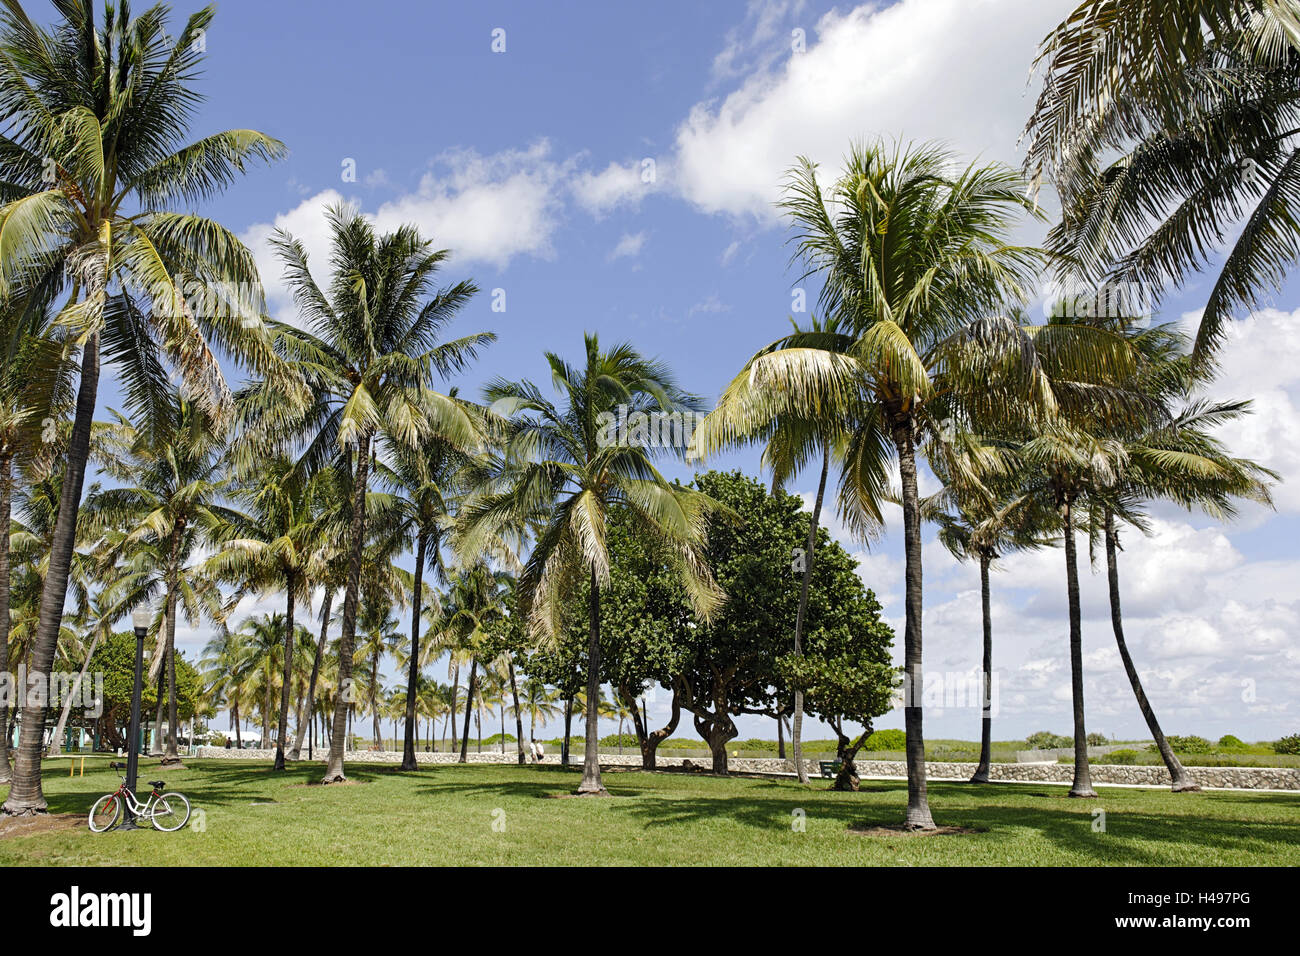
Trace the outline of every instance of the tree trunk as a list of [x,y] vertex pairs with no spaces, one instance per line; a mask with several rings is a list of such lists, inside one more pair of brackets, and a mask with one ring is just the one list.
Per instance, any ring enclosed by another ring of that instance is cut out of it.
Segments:
[[564,714],[565,730],[561,758],[561,766],[568,767],[570,763],[570,747],[572,712],[572,698],[568,698],[565,702]]
[[417,535],[413,590],[411,647],[408,672],[403,751],[403,757],[400,768],[404,771],[414,771],[418,766],[415,753],[416,712],[416,698],[420,666],[419,662],[420,642],[420,620],[422,597],[422,577],[427,551],[428,540],[422,530]]
[[992,679],[992,633],[989,571],[991,558],[987,552],[980,552],[983,651],[982,656],[982,697],[981,752],[978,766],[970,782],[975,783],[988,783],[991,763]]
[[168,729],[163,766],[175,766],[181,763],[178,747],[178,730],[179,726],[177,685],[175,667],[175,630],[179,591],[179,580],[182,542],[187,523],[187,517],[183,514],[177,518],[173,534],[172,562],[168,600],[164,657],[168,686]]
[[260,749],[270,749],[270,725],[272,709],[273,678],[272,659],[268,656],[265,669],[264,678],[265,682],[262,721],[262,737],[260,743]]
[[586,711],[585,716],[585,745],[583,775],[577,791],[581,795],[603,796],[608,794],[601,780],[598,749],[599,737],[598,731],[600,688],[600,636],[599,617],[600,609],[599,586],[593,564],[589,577],[589,644]]
[[234,718],[236,743],[237,749],[242,749],[241,722],[239,716],[238,702],[232,705],[232,717]]
[[379,671],[380,653],[377,645],[372,655],[371,696],[372,726],[372,733],[376,751],[383,751],[383,746],[381,722],[377,699],[379,688]]
[[905,662],[904,671],[906,754],[908,781],[908,804],[904,824],[908,829],[927,830],[935,828],[928,804],[923,728],[922,611],[922,555],[918,482],[911,420],[908,416],[895,424],[893,435],[899,457],[905,541]]
[[477,686],[477,658],[472,656],[470,676],[467,686],[467,699],[459,763],[467,763],[468,743],[471,722],[470,718]]
[[701,733],[710,748],[712,759],[712,773],[725,776],[729,774],[728,763],[727,743],[738,735],[733,726],[729,728],[721,722],[710,721],[706,733]]
[[163,644],[159,661],[156,690],[156,715],[151,730],[150,755],[162,757],[164,745],[162,732],[163,718],[165,705],[166,679],[167,675],[166,666],[166,631],[164,620]]
[[859,790],[860,781],[855,764],[856,755],[872,732],[872,727],[869,721],[864,726],[863,732],[854,744],[848,748],[840,747],[841,768],[831,788],[837,791],[850,791],[855,792]]
[[277,732],[276,749],[273,770],[282,771],[286,769],[285,761],[286,741],[288,729],[287,725],[293,673],[295,599],[296,576],[293,570],[286,569],[286,618],[283,642],[284,661],[282,678],[281,703]]
[[344,738],[347,733],[348,711],[352,697],[352,657],[354,653],[361,567],[365,542],[365,512],[370,450],[370,434],[365,434],[358,444],[351,519],[350,550],[339,652],[338,691],[333,722],[330,752],[323,782],[341,782],[346,780],[344,769]]
[[[61,710],[61,714],[55,729],[52,740],[56,743],[63,739],[66,726],[73,704],[80,696],[85,677],[102,632],[97,629],[77,677]],[[2,741],[3,746],[7,747],[8,740],[6,736]],[[2,674],[4,668],[0,668]]]
[[1066,561],[1069,614],[1069,640],[1073,717],[1074,747],[1074,779],[1068,796],[1079,798],[1098,796],[1091,785],[1084,715],[1084,699],[1080,595],[1078,581],[1076,545],[1072,520],[1072,495],[1062,495],[1060,509],[1062,518]]
[[508,670],[515,711],[517,735],[518,765],[526,765],[526,757],[523,743],[522,722],[516,676],[512,658],[507,652]]
[[786,752],[784,732],[784,719],[782,713],[777,713],[776,718],[778,737],[778,759],[782,760],[786,760]]
[[[81,373],[73,426],[67,451],[64,475],[46,575],[42,588],[36,633],[29,655],[29,677],[47,680],[52,666],[60,631],[75,541],[78,513],[83,487],[99,378],[99,350],[98,333],[91,333],[83,347]],[[14,815],[44,813],[47,809],[41,785],[41,756],[46,708],[45,704],[25,703],[21,711],[22,723],[8,798],[3,806],[3,813]]]
[[[322,619],[320,634],[316,647],[307,690],[305,711],[307,715],[307,726],[315,719],[315,695],[320,666],[327,643],[328,625],[331,611],[333,592],[327,588],[323,596]],[[300,725],[296,730],[294,745],[289,755],[289,759],[295,761],[300,759],[305,727]]]
[[[802,639],[806,615],[820,513],[823,503],[830,462],[830,452],[829,443],[823,441],[823,458],[813,511],[811,516],[794,635],[794,654],[796,658],[802,657]],[[809,783],[809,776],[802,758],[802,729],[804,709],[804,695],[801,687],[796,686],[794,690],[794,704],[792,738],[793,758],[798,779],[802,783]]]
[[[642,758],[642,769],[647,770],[656,770],[657,749],[660,744],[674,733],[679,722],[681,713],[680,698],[674,689],[669,722],[664,727],[654,731],[649,731],[648,727],[638,734]],[[644,713],[639,719],[644,726],[645,719]],[[637,713],[635,707],[632,712]]]
[[1141,683],[1140,678],[1127,647],[1123,631],[1117,562],[1118,534],[1115,528],[1113,514],[1106,512],[1105,538],[1110,604],[1113,629],[1120,655],[1140,710],[1171,776],[1173,792],[1199,791],[1200,787],[1178,760],[1161,729]]
[[[11,458],[7,455],[0,458],[0,675],[7,675],[9,671],[10,591],[10,567],[9,534],[11,525],[12,493]],[[9,694],[0,701],[0,784],[7,784],[11,778],[9,719]]]
[[456,720],[456,713],[458,701],[459,683],[459,661],[455,660],[453,664],[453,680],[449,714],[450,730],[449,739],[453,751],[457,737]]
[[180,726],[178,713],[179,709],[175,663],[175,628],[174,615],[169,616],[167,644],[165,662],[168,684],[168,729],[166,739],[165,755],[162,761],[162,766],[177,766],[181,761],[178,749],[178,733]]

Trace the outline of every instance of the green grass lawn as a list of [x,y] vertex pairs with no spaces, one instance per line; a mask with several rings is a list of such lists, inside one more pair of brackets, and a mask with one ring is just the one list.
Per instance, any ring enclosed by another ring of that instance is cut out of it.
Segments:
[[[981,832],[933,836],[854,834],[849,827],[899,823],[907,797],[904,781],[867,781],[857,794],[828,792],[824,780],[804,787],[793,781],[632,772],[606,773],[612,799],[545,799],[573,791],[579,775],[553,766],[436,766],[409,773],[354,764],[348,773],[358,786],[304,786],[321,776],[322,764],[298,764],[277,776],[262,762],[194,761],[184,770],[162,771],[150,760],[141,770],[142,779],[164,779],[204,812],[201,824],[173,835],[151,831],[93,834],[84,827],[0,838],[0,864],[21,865],[563,864],[730,865],[1300,865],[1300,795],[1226,792],[1174,795],[1166,791],[1101,788],[1098,800],[1067,800],[1064,786],[930,784],[935,821]],[[51,812],[84,815],[95,798],[115,786],[118,777],[104,767],[72,779],[51,764],[45,782]],[[1105,810],[1105,832],[1094,832],[1094,809]],[[801,809],[806,832],[791,828]]]

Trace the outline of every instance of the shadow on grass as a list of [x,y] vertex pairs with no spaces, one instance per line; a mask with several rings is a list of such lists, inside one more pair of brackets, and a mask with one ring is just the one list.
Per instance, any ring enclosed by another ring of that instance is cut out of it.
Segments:
[[[963,836],[964,840],[1012,843],[1023,839],[1026,830],[1081,858],[1107,863],[1163,865],[1179,858],[1189,844],[1207,851],[1232,850],[1261,854],[1264,858],[1278,845],[1300,842],[1300,823],[1269,821],[1232,821],[1185,812],[1167,815],[1112,807],[1106,833],[1093,831],[1093,808],[1106,802],[1104,794],[1099,800],[1070,800],[1062,793],[1060,803],[981,807],[947,803],[948,797],[973,793],[970,784],[932,784],[932,809],[939,825],[965,827],[979,832]],[[824,791],[831,799],[820,799],[815,807],[809,806],[808,793],[792,793],[787,799],[765,795],[762,799],[747,799],[744,795],[647,798],[630,805],[627,812],[648,828],[691,824],[723,818],[744,826],[767,830],[797,809],[860,830],[901,824],[906,798],[906,784],[884,785],[875,781],[858,794]],[[1044,795],[1040,789],[999,786],[998,791],[978,790],[992,797],[997,793],[1015,797]],[[859,796],[896,794],[896,806],[864,805]],[[865,837],[889,841],[906,841],[909,833]],[[1160,852],[1165,844],[1171,852]]]

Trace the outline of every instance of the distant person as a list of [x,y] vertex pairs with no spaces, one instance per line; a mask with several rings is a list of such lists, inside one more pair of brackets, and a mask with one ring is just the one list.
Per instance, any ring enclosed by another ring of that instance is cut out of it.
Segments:
[[232,742],[228,738],[225,743],[225,749],[232,749]]
[[544,751],[542,743],[534,740],[532,746],[533,748],[534,758],[537,763],[543,762],[544,758]]

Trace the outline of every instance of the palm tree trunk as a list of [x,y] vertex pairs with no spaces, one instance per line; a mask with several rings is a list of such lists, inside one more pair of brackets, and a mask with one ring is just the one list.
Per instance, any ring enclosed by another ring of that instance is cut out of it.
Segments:
[[470,676],[467,688],[467,695],[465,715],[459,763],[467,763],[468,743],[471,722],[470,717],[473,706],[477,679],[477,658],[472,656]]
[[561,766],[568,767],[570,762],[570,748],[572,713],[572,697],[565,700],[564,714],[565,726],[564,740],[562,745]]
[[236,744],[237,748],[242,750],[241,721],[239,717],[239,713],[238,702],[232,704],[232,716],[234,720],[235,728]]
[[1066,561],[1069,614],[1069,631],[1074,743],[1074,780],[1068,796],[1081,798],[1098,796],[1091,785],[1084,715],[1084,707],[1080,594],[1078,580],[1076,545],[1072,520],[1072,496],[1067,493],[1062,496],[1061,511]]
[[449,738],[453,751],[457,739],[456,720],[456,713],[459,689],[459,659],[453,659],[453,681],[450,702],[449,717],[450,731]]
[[512,658],[507,651],[507,662],[516,720],[517,736],[518,765],[525,765],[526,759],[522,737],[522,719],[515,671]]
[[[103,632],[97,628],[78,675],[64,704],[52,738],[56,742],[63,738],[66,726],[74,701],[80,697],[81,689],[93,655]],[[7,746],[7,737],[3,742]],[[1,674],[4,668],[0,668]]]
[[273,770],[280,771],[285,770],[285,744],[288,730],[287,726],[293,671],[295,597],[296,575],[292,570],[286,569],[285,581],[286,585],[286,617],[283,644],[284,660],[281,695],[281,705],[278,724],[278,732]]
[[175,606],[173,602],[172,612],[168,616],[165,661],[168,683],[168,729],[165,755],[162,761],[163,766],[176,766],[182,762],[178,750],[178,731],[179,727],[178,702],[175,662]]
[[344,738],[347,733],[348,715],[352,694],[352,657],[354,653],[361,567],[365,542],[365,511],[370,451],[370,436],[367,432],[358,443],[351,518],[350,551],[339,652],[338,692],[335,707],[330,752],[324,777],[324,783],[346,781],[344,769]]
[[1168,743],[1161,729],[1141,683],[1140,678],[1127,647],[1123,631],[1117,562],[1118,538],[1113,515],[1108,511],[1106,515],[1105,539],[1110,603],[1113,629],[1122,661],[1139,707],[1168,770],[1171,775],[1173,792],[1199,791],[1200,787],[1182,765]]
[[981,751],[979,764],[970,782],[975,783],[989,783],[991,752],[992,693],[991,689],[992,673],[992,635],[989,572],[990,556],[982,551],[980,555],[983,643],[982,668],[982,692]]
[[151,755],[162,757],[164,750],[162,735],[163,716],[165,707],[166,677],[166,631],[164,622],[163,640],[157,678],[156,693],[156,713],[152,728],[150,747]]
[[935,829],[928,802],[923,732],[922,607],[922,557],[919,497],[912,423],[909,416],[895,424],[893,435],[899,457],[904,525],[905,557],[905,657],[904,674],[906,753],[908,780],[908,804],[905,820],[906,828],[924,830]]
[[[7,675],[9,671],[10,581],[9,533],[11,524],[12,494],[11,457],[7,455],[0,458],[0,675]],[[9,694],[0,703],[0,784],[8,783],[12,774],[9,756]],[[12,678],[8,678],[12,687]]]
[[178,729],[178,706],[175,670],[175,621],[178,602],[181,553],[182,542],[187,522],[186,516],[182,513],[176,520],[172,535],[171,564],[169,571],[168,604],[164,653],[164,665],[166,669],[168,684],[168,731],[165,752],[162,762],[163,766],[175,766],[181,762],[177,747]]
[[382,730],[377,697],[379,689],[379,669],[380,655],[378,645],[372,654],[371,697],[372,723],[372,733],[376,751],[383,751]]
[[428,545],[426,536],[422,531],[417,534],[416,555],[413,588],[411,648],[408,673],[403,752],[403,757],[400,769],[404,771],[413,771],[417,769],[415,749],[416,698],[420,666],[419,660],[420,642],[420,623],[422,588],[422,576]]
[[261,749],[270,749],[270,725],[272,706],[273,681],[272,676],[272,658],[268,656],[265,669],[264,678],[265,683],[262,720],[262,738],[260,742]]
[[[37,629],[29,656],[29,674],[43,680],[47,678],[52,666],[60,631],[75,541],[78,511],[83,488],[99,377],[99,333],[91,333],[83,347],[81,373],[73,426],[67,451],[65,468],[46,576],[42,587]],[[41,784],[41,755],[46,709],[46,704],[25,703],[21,711],[22,723],[8,798],[3,806],[3,813],[13,815],[41,814],[47,810]]]
[[[328,626],[331,609],[333,593],[327,588],[323,596],[322,621],[320,635],[317,643],[307,691],[305,712],[308,716],[308,724],[315,719],[315,694],[319,671],[327,641]],[[305,731],[305,727],[301,725],[297,728],[294,745],[288,758],[295,761],[299,759]]]
[[598,748],[599,737],[598,732],[600,685],[600,671],[599,586],[594,565],[590,568],[589,619],[589,644],[586,711],[585,716],[585,744],[583,776],[576,793],[583,795],[608,795],[601,779]]
[[[823,458],[813,511],[811,517],[795,627],[794,644],[794,654],[797,659],[802,656],[802,642],[820,513],[823,503],[830,462],[830,444],[823,441]],[[809,783],[809,776],[802,758],[802,728],[804,709],[804,695],[801,687],[795,687],[794,692],[794,707],[792,737],[793,758],[798,778],[801,783]]]

